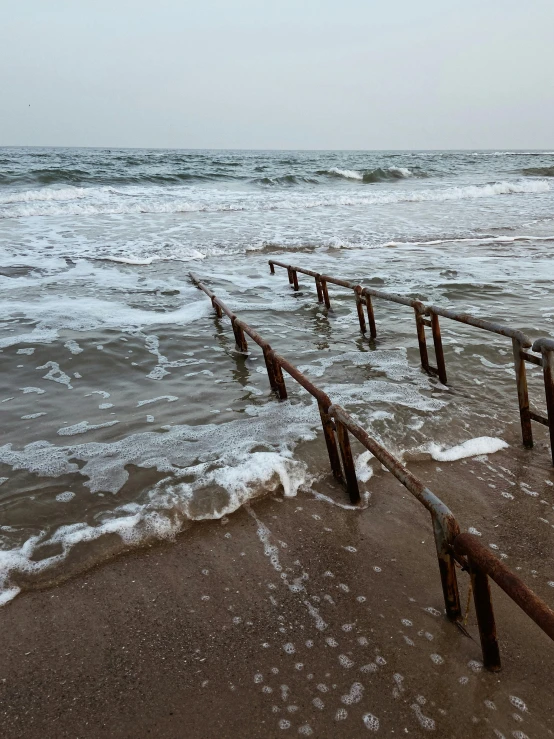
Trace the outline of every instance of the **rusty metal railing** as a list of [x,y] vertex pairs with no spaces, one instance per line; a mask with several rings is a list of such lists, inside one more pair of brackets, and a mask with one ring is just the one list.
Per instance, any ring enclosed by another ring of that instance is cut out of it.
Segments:
[[397,459],[363,429],[344,408],[331,402],[329,396],[311,382],[293,365],[278,353],[253,329],[238,317],[208,288],[191,271],[190,276],[195,285],[209,297],[218,318],[226,314],[231,322],[238,350],[243,353],[248,351],[245,334],[261,347],[264,357],[270,386],[282,401],[288,397],[282,370],[294,379],[317,400],[332,473],[337,480],[345,484],[351,502],[355,505],[361,501],[349,436],[349,432],[428,510],[431,516],[446,614],[452,622],[461,622],[461,611],[455,561],[470,573],[481,643],[484,666],[491,671],[500,670],[500,656],[488,577],[491,577],[554,641],[554,612],[515,575],[471,534],[461,534],[458,523],[449,508]]
[[494,672],[501,670],[501,662],[489,581],[489,577],[554,641],[554,612],[518,577],[500,560],[495,557],[479,540],[475,534],[463,533],[456,537],[453,544],[455,557],[470,574],[475,608],[480,635],[484,667]]
[[[552,461],[554,466],[554,340],[546,338],[537,339],[534,343],[524,332],[506,325],[434,305],[427,306],[421,301],[375,289],[296,266],[269,259],[270,272],[275,275],[275,266],[286,269],[290,283],[295,290],[299,290],[298,273],[314,277],[319,302],[331,309],[327,282],[354,291],[360,330],[365,335],[367,331],[363,306],[366,306],[371,339],[376,339],[377,333],[372,297],[411,307],[414,311],[421,366],[429,374],[436,375],[444,385],[448,381],[439,320],[439,316],[512,339],[513,356],[523,445],[527,448],[533,448],[532,420],[549,428]],[[542,367],[547,409],[546,416],[531,411],[530,407],[526,368],[526,362]],[[431,327],[437,367],[433,367],[429,360],[425,330]],[[528,349],[541,355],[539,356],[529,353]]]

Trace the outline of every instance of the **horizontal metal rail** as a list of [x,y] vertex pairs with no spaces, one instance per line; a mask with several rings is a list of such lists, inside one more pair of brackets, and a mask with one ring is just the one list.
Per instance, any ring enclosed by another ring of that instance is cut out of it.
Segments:
[[462,617],[455,564],[456,558],[470,571],[485,668],[495,671],[501,668],[490,591],[487,576],[492,577],[505,591],[550,637],[554,640],[554,613],[514,574],[471,535],[460,533],[459,525],[449,508],[397,459],[363,429],[344,408],[331,402],[329,396],[316,386],[298,369],[278,353],[253,329],[228,309],[223,311],[223,303],[191,272],[191,279],[210,299],[219,319],[224,311],[231,321],[238,349],[242,352],[247,351],[245,333],[262,348],[271,387],[282,400],[287,396],[282,370],[295,380],[317,400],[332,471],[336,479],[345,483],[352,504],[361,502],[354,461],[350,444],[349,432],[426,508],[431,515],[446,613],[449,619],[456,622]]
[[[314,277],[319,301],[331,308],[327,287],[328,282],[354,291],[360,330],[365,335],[367,331],[363,306],[365,302],[371,338],[377,338],[377,332],[372,297],[411,307],[414,313],[421,366],[429,374],[437,375],[444,385],[448,382],[440,325],[438,316],[506,337],[511,339],[523,446],[533,448],[532,421],[549,427],[552,461],[554,465],[554,340],[543,337],[533,342],[524,332],[504,324],[434,305],[428,306],[418,300],[369,287],[362,287],[359,283],[348,281],[275,260],[269,260],[270,272],[275,274],[275,265],[287,270],[290,283],[295,290],[299,289],[297,272]],[[530,411],[526,363],[542,366],[547,409],[547,417]],[[432,367],[429,360],[425,328],[431,328],[437,367]],[[542,355],[538,356],[529,353],[529,349]]]

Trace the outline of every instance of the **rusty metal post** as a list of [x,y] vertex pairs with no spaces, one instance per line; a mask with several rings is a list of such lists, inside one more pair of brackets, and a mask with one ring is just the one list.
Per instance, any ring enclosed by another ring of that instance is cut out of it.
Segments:
[[215,296],[213,296],[212,299],[212,305],[215,311],[218,318],[222,318],[223,314],[222,310],[218,303],[215,300]]
[[323,430],[330,461],[332,472],[334,476],[338,481],[342,482],[343,478],[340,461],[339,453],[334,432],[334,427],[332,419],[325,409],[321,402],[318,402],[319,410],[321,418]]
[[275,270],[274,265],[270,260],[269,264],[270,268],[270,272],[271,274],[275,274]]
[[323,294],[320,282],[318,275],[316,278],[315,276],[315,281],[318,299],[318,303],[323,303]]
[[357,312],[361,331],[364,335],[366,332],[366,325],[364,313],[363,308],[363,303],[361,295],[362,291],[362,287],[358,285],[354,288],[356,300],[356,304]]
[[354,506],[360,502],[360,496],[353,458],[347,429],[340,421],[335,420],[338,443],[340,448],[347,491],[351,502]]
[[291,268],[291,270],[293,281],[293,287],[295,291],[299,291],[299,285],[298,281],[297,272],[296,270]]
[[277,387],[277,391],[281,400],[286,400],[288,396],[286,387],[283,376],[281,367],[278,361],[274,357],[274,353],[272,350],[270,353],[273,369],[275,381]]
[[451,515],[438,517],[438,515],[432,514],[433,527],[440,574],[446,613],[449,620],[456,621],[461,618],[461,609],[455,564],[451,551],[451,545],[459,532],[459,527]]
[[425,325],[424,325],[421,313],[416,306],[414,310],[416,325],[418,342],[421,360],[421,365],[428,373],[430,368],[427,349],[425,331]]
[[447,383],[447,378],[445,362],[440,328],[439,319],[435,313],[431,312],[431,318],[432,332],[439,379],[445,386]]
[[484,665],[486,669],[497,673],[501,668],[501,663],[498,642],[496,636],[496,628],[489,581],[488,576],[468,556],[468,561],[473,591],[474,601],[479,630]]
[[552,347],[547,347],[543,346],[542,350],[543,370],[547,411],[552,457],[554,465],[554,341]]
[[523,445],[528,448],[533,448],[533,436],[529,405],[529,398],[525,362],[522,356],[522,344],[516,339],[512,338],[515,371],[519,406]]
[[291,267],[289,266],[287,269],[289,284],[293,285],[293,280]]
[[376,325],[374,315],[373,307],[371,297],[369,294],[366,294],[366,305],[368,317],[368,320],[370,328],[370,335],[373,340],[377,337]]
[[271,347],[268,345],[263,347],[263,354],[266,366],[269,381],[272,391],[279,392],[279,389],[275,377],[275,373],[274,364],[271,353]]
[[248,347],[244,333],[241,327],[236,322],[236,315],[231,320],[233,330],[235,337],[237,347],[240,352],[248,352]]
[[324,301],[326,307],[329,309],[331,308],[326,281],[322,279],[321,281],[320,279],[320,284]]

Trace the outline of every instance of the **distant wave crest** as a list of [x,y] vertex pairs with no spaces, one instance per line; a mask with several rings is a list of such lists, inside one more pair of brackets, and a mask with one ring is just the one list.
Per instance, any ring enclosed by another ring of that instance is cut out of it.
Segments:
[[384,182],[414,177],[423,177],[428,176],[424,173],[419,171],[413,171],[404,167],[391,166],[387,168],[378,168],[371,170],[361,171],[337,168],[335,167],[328,170],[319,170],[317,174],[339,179],[354,180],[366,183]]
[[80,169],[69,169],[56,168],[48,169],[31,170],[19,173],[9,172],[0,173],[0,186],[43,185],[142,185],[175,185],[194,182],[241,179],[226,172],[219,172],[215,171],[206,173],[180,172],[127,174],[121,174],[106,172],[91,172]]
[[251,181],[254,183],[268,186],[283,185],[312,184],[318,184],[318,180],[316,178],[299,175],[288,174],[280,176],[256,178]]

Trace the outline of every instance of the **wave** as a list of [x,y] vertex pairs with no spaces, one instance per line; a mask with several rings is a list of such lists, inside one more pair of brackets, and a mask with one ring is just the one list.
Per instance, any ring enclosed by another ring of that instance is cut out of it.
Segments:
[[378,168],[372,171],[365,172],[363,176],[363,182],[369,183],[394,180],[399,179],[404,179],[414,176],[411,170],[407,168],[397,167],[390,167],[385,169]]
[[391,166],[387,168],[377,168],[373,170],[362,171],[333,168],[326,170],[318,170],[316,174],[336,178],[359,181],[361,182],[368,183],[392,181],[400,179],[406,179],[412,177],[427,177],[426,173],[415,171],[402,167]]
[[405,246],[431,246],[447,244],[459,244],[463,243],[478,244],[509,244],[517,242],[541,242],[554,241],[554,233],[553,235],[539,236],[534,235],[500,236],[483,236],[457,237],[430,240],[426,241],[390,241],[380,245],[384,247]]
[[[317,407],[312,404],[273,404],[253,409],[249,416],[221,424],[173,425],[163,434],[148,432],[130,434],[119,441],[57,445],[42,440],[15,450],[11,443],[0,446],[0,461],[16,469],[24,469],[55,479],[67,474],[73,475],[94,493],[101,491],[116,494],[130,478],[129,468],[156,469],[163,478],[132,502],[112,505],[95,516],[93,523],[80,522],[44,527],[22,544],[0,550],[0,607],[32,584],[62,578],[91,564],[91,559],[99,559],[160,540],[172,540],[190,521],[220,519],[241,507],[245,502],[262,495],[280,490],[285,497],[294,497],[301,485],[311,482],[305,463],[293,459],[293,451],[300,442],[316,439]],[[222,490],[222,496],[214,498],[205,493],[216,487]]]
[[360,172],[353,170],[345,170],[337,168],[333,168],[329,170],[318,170],[317,173],[319,175],[326,175],[331,177],[335,177],[347,179],[362,180],[363,176]]
[[554,177],[554,166],[550,166],[548,167],[540,167],[526,168],[521,171],[525,176],[546,177]]
[[[9,172],[0,173],[0,186],[49,185],[148,185],[176,185],[184,183],[236,179],[244,179],[244,177],[233,175],[226,172],[213,171],[204,173],[196,172],[148,173],[122,175],[105,172],[98,172],[94,173],[79,169],[42,169],[19,173]],[[222,163],[217,166],[233,166]]]
[[472,152],[471,156],[495,157],[508,156],[550,156],[554,155],[554,151],[539,151],[480,151]]
[[232,192],[219,190],[186,192],[178,199],[173,192],[169,198],[166,192],[156,199],[145,193],[120,193],[110,188],[73,188],[65,191],[56,189],[19,193],[15,202],[12,195],[2,202],[7,205],[0,214],[0,219],[36,216],[100,215],[121,214],[157,214],[170,213],[299,210],[327,207],[368,206],[409,202],[443,202],[521,194],[538,194],[550,192],[551,188],[546,179],[526,180],[504,181],[481,185],[381,193],[376,191],[366,194],[317,193],[314,197],[313,192],[293,191],[286,197],[280,192],[255,193],[251,191]]
[[269,186],[280,185],[312,184],[318,184],[318,180],[312,177],[288,174],[283,176],[270,177],[254,178],[251,182],[258,184]]

